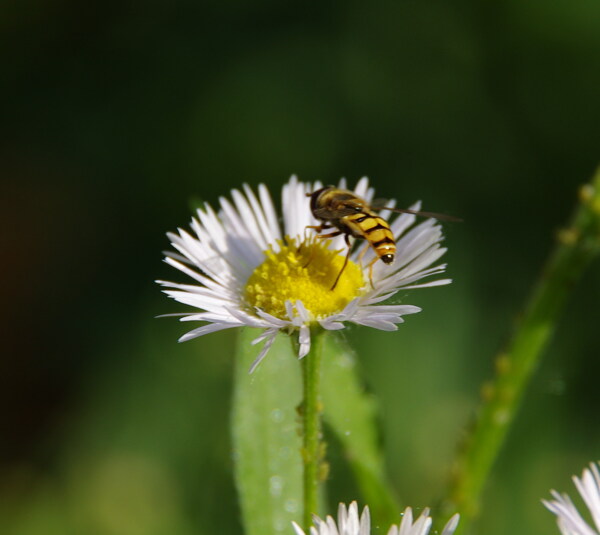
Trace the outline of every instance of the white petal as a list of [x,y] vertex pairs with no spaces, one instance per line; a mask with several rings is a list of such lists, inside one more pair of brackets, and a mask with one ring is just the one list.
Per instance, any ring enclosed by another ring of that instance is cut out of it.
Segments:
[[286,314],[291,322],[293,322],[295,317],[294,309],[293,308],[293,304],[288,299],[284,304],[286,310]]
[[[204,244],[184,231],[180,229],[179,235],[169,235],[172,245],[176,249],[192,263],[209,276],[209,278],[222,285],[227,286],[234,276],[232,272],[232,266],[229,265],[225,256],[212,248],[211,244]],[[170,263],[169,259],[164,260]],[[180,268],[183,272],[185,270]]]
[[444,272],[445,265],[439,265],[420,272],[408,277],[404,277],[398,273],[388,277],[383,280],[375,282],[375,288],[369,296],[376,296],[392,290],[395,292],[408,286],[424,278]]
[[365,176],[360,179],[357,183],[354,189],[354,193],[358,196],[368,201],[370,201],[368,193],[369,191],[369,179]]
[[281,328],[291,325],[291,322],[277,318],[265,312],[258,308],[255,308],[256,312],[258,316],[266,321],[273,326]]
[[252,364],[249,370],[249,373],[252,373],[257,367],[268,352],[274,341],[276,339],[277,331],[274,331],[270,338],[267,339],[261,351]]
[[368,294],[362,297],[361,301],[361,305],[365,306],[378,303],[384,301],[393,296],[396,292],[396,288],[392,288],[380,293],[377,291],[372,294]]
[[[240,215],[226,198],[221,197],[220,202],[222,210],[221,216],[231,231],[226,238],[230,251],[237,261],[237,265],[241,264],[247,266],[252,269],[259,265],[264,259],[264,251],[266,247],[262,247],[255,232],[255,228],[250,221],[244,221]],[[233,235],[237,239],[232,239]]]
[[237,323],[236,318],[232,316],[232,315],[225,311],[225,313],[221,314],[210,312],[205,312],[191,313],[185,316],[180,319],[181,322],[198,321],[208,322],[215,323]]
[[341,527],[339,531],[334,520],[331,516],[327,516],[326,520],[324,522],[319,519],[320,525],[320,535],[339,535],[340,531],[342,533]]
[[264,209],[264,213],[267,220],[270,231],[275,240],[281,239],[281,233],[276,212],[268,190],[264,184],[259,184],[259,193],[260,201]]
[[296,533],[296,535],[305,535],[305,533],[304,532],[296,522],[292,521],[292,524],[294,529]]
[[399,535],[411,535],[413,521],[412,508],[407,507],[404,512],[403,517],[401,523],[399,527]]
[[600,476],[596,465],[592,464],[591,467],[592,471],[585,469],[581,479],[574,477],[572,478],[578,490],[589,510],[593,518],[596,528],[600,530]]
[[303,301],[297,300],[295,304],[296,305],[296,309],[301,320],[305,323],[309,323],[310,321],[310,315],[309,313],[302,302]]
[[264,320],[254,317],[250,315],[245,312],[240,310],[233,307],[227,307],[226,310],[236,319],[242,324],[247,326],[254,327],[269,327]]
[[203,296],[176,291],[165,290],[164,293],[176,300],[176,301],[189,306],[216,314],[220,316],[227,316],[231,315],[227,311],[228,304],[226,301],[212,300]]
[[[215,291],[219,291],[229,293],[229,290],[223,287],[211,279],[193,271],[182,263],[169,257],[165,257],[164,262],[178,269],[195,280],[199,282],[204,286]],[[157,283],[163,286],[170,286],[171,281],[157,280]]]
[[307,355],[310,350],[311,343],[310,336],[310,330],[308,326],[304,325],[300,328],[299,337],[299,342],[300,346],[299,351],[299,355],[298,355],[300,359]]
[[172,287],[181,288],[181,290],[163,290],[164,293],[180,302],[188,304],[200,308],[205,308],[208,310],[230,306],[231,306],[237,303],[226,295],[222,297],[211,290],[201,287],[193,287],[189,289],[183,288],[177,285],[172,285]]
[[330,321],[332,320],[328,318],[323,320],[319,320],[319,323],[324,329],[329,330],[340,330],[345,328],[345,325],[343,323],[335,321]]
[[350,321],[357,324],[374,328],[380,330],[392,332],[397,330],[398,326],[394,323],[377,319],[371,318],[365,318],[361,319],[354,319]]
[[427,268],[436,262],[447,250],[435,244],[428,249],[419,253],[414,259],[406,264],[404,268],[400,269],[395,268],[388,273],[382,274],[382,279],[389,277],[395,277],[399,279],[407,279],[416,274],[427,270]]
[[444,527],[442,531],[441,535],[452,535],[456,529],[458,525],[460,519],[460,515],[457,513],[450,518]]
[[[269,219],[273,218],[276,222],[276,217],[274,211],[273,206],[267,191],[267,204],[261,205],[251,188],[246,184],[244,184],[244,191],[253,211],[263,237],[267,244],[273,244],[280,236],[279,227],[276,223],[273,227]],[[267,216],[267,210],[271,210],[271,214]],[[259,189],[265,187],[262,183],[259,187]]]
[[362,514],[360,520],[360,524],[359,535],[369,535],[370,531],[370,512],[368,506],[365,506]]
[[260,335],[256,338],[251,341],[251,345],[255,345],[277,333],[278,329],[274,329],[271,328],[267,329]]
[[184,342],[203,335],[222,330],[242,326],[238,323],[213,323],[198,328],[191,331],[179,338],[178,342]]
[[419,307],[412,305],[378,305],[368,307],[369,314],[390,313],[401,315],[412,314],[420,312],[422,309]]
[[305,194],[310,193],[310,184],[300,183],[295,176],[292,176],[289,182],[284,187],[282,193],[282,201],[284,224],[284,234],[288,235],[293,238],[299,236],[303,236],[307,225],[316,225],[317,223],[311,213],[309,199]]
[[420,515],[413,525],[413,529],[415,534],[419,534],[426,535],[429,531],[432,524],[432,520],[430,516],[429,517],[430,510],[429,508],[425,508]]
[[441,279],[439,280],[433,281],[426,283],[419,284],[406,286],[402,286],[398,288],[404,290],[421,288],[441,286],[450,284],[452,281],[452,279]]
[[234,189],[232,192],[232,196],[239,214],[248,232],[253,238],[255,242],[259,247],[261,252],[267,249],[270,241],[263,233],[255,212],[251,207],[245,196],[238,190]]
[[396,243],[397,249],[397,259],[393,267],[396,270],[408,264],[440,240],[442,236],[440,227],[435,225],[434,220],[427,220],[412,229]]

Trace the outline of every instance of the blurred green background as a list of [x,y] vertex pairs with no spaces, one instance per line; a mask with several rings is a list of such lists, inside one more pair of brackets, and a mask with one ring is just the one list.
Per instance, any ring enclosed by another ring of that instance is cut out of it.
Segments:
[[[0,533],[13,535],[56,534],[126,535],[242,533],[233,484],[228,426],[233,340],[224,332],[184,344],[175,343],[187,326],[154,316],[185,309],[161,295],[153,279],[185,280],[160,260],[168,244],[164,232],[189,223],[193,203],[201,199],[212,203],[242,183],[267,183],[276,193],[292,173],[307,181],[369,176],[379,195],[397,198],[402,206],[422,198],[426,209],[458,215],[466,222],[446,225],[451,286],[407,293],[404,301],[424,307],[394,334],[351,328],[346,337],[357,349],[367,383],[379,399],[384,446],[394,484],[404,504],[420,507],[434,503],[442,492],[453,453],[476,409],[481,382],[491,377],[494,359],[560,227],[573,209],[577,188],[600,164],[600,3],[594,0],[520,1],[435,0],[383,2],[98,2],[34,1],[0,3],[2,84],[1,205],[4,350],[0,371],[1,414]],[[557,533],[552,516],[539,503],[551,487],[573,492],[569,477],[600,456],[598,327],[599,267],[597,261],[574,293],[490,481],[478,530],[486,535]],[[334,465],[331,501],[356,499],[341,483],[347,477]]]

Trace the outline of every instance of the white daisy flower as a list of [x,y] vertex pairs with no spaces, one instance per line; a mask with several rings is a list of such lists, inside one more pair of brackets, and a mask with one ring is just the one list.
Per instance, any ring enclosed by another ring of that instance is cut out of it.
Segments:
[[[329,515],[324,521],[317,516],[313,516],[313,525],[310,529],[309,535],[370,535],[370,515],[368,506],[365,506],[359,519],[357,503],[353,501],[348,508],[341,502],[339,506],[337,526],[334,519]],[[427,535],[430,530],[432,523],[428,508],[424,509],[421,515],[413,522],[412,508],[408,507],[403,514],[399,525],[391,525],[387,535]],[[459,515],[455,514],[450,519],[443,529],[440,535],[452,535],[458,525]],[[293,526],[297,535],[308,535],[293,521]]]
[[560,530],[563,535],[596,535],[600,534],[600,472],[597,464],[591,463],[589,469],[584,469],[581,479],[573,475],[573,481],[578,491],[586,505],[589,511],[595,526],[594,530],[583,518],[578,511],[569,496],[566,493],[560,494],[554,490],[550,490],[554,500],[542,500],[543,504],[552,512],[557,516],[557,523]]
[[[343,235],[326,241],[316,239],[314,230],[306,227],[320,224],[312,215],[307,194],[322,187],[320,183],[301,183],[293,175],[282,191],[282,226],[266,186],[260,184],[257,195],[246,185],[231,193],[232,201],[222,197],[218,214],[208,203],[197,211],[197,217],[192,219],[190,232],[181,229],[167,235],[177,252],[167,252],[165,261],[193,279],[197,284],[182,284],[158,280],[167,295],[198,310],[181,315],[181,321],[199,321],[205,324],[180,337],[182,342],[213,332],[240,326],[263,328],[263,332],[253,343],[265,342],[250,371],[254,370],[266,354],[279,331],[298,332],[300,359],[310,350],[312,326],[334,331],[344,328],[347,322],[389,331],[396,330],[404,315],[418,313],[420,308],[410,305],[380,304],[400,290],[447,284],[449,279],[419,282],[422,278],[443,273],[446,264],[433,265],[447,250],[439,245],[443,238],[441,227],[431,218],[416,225],[413,214],[403,214],[390,221],[390,226],[396,240],[396,262],[390,266],[377,261],[373,269],[371,286],[367,267],[375,254],[371,247],[359,262],[359,251],[353,251],[341,278],[332,291],[331,287],[343,264],[346,250]],[[375,193],[364,177],[355,185],[354,194],[370,202]],[[386,219],[391,212],[383,210],[380,215]],[[420,202],[410,208],[419,211]],[[346,187],[343,179],[338,187]]]

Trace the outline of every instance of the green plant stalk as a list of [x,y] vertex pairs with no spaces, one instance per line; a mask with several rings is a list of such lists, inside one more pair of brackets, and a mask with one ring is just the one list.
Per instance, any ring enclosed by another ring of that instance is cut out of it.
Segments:
[[304,397],[302,409],[303,423],[303,449],[302,454],[304,466],[303,481],[304,512],[303,516],[305,532],[308,533],[312,524],[312,515],[318,513],[320,470],[322,461],[321,430],[321,424],[322,404],[320,394],[322,346],[322,335],[315,329],[311,334],[312,339],[311,350],[302,360],[303,372],[303,389]]
[[558,233],[556,246],[545,266],[513,334],[504,351],[496,358],[496,378],[488,385],[484,386],[482,393],[483,402],[473,429],[458,459],[446,509],[462,513],[458,533],[466,533],[473,519],[477,514],[484,485],[501,448],[529,381],[539,362],[543,349],[548,342],[567,298],[587,266],[600,250],[600,168],[591,182],[580,189],[580,201],[570,225]]

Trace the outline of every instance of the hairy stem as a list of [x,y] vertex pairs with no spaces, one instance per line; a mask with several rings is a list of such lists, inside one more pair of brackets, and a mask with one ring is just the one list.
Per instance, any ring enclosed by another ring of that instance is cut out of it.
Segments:
[[471,434],[459,456],[449,496],[448,510],[461,512],[460,533],[467,533],[469,525],[477,512],[485,482],[498,455],[531,377],[539,363],[543,350],[551,335],[567,298],[587,266],[600,250],[600,168],[591,182],[580,189],[579,203],[570,224],[558,233],[556,245],[546,264],[505,349],[496,358],[496,377],[483,390],[483,401]]
[[313,331],[311,349],[302,362],[303,367],[304,397],[302,409],[303,423],[303,449],[302,454],[304,465],[304,522],[305,532],[308,533],[312,520],[312,515],[317,513],[321,462],[322,462],[321,429],[321,421],[322,405],[320,391],[322,343],[322,336]]

